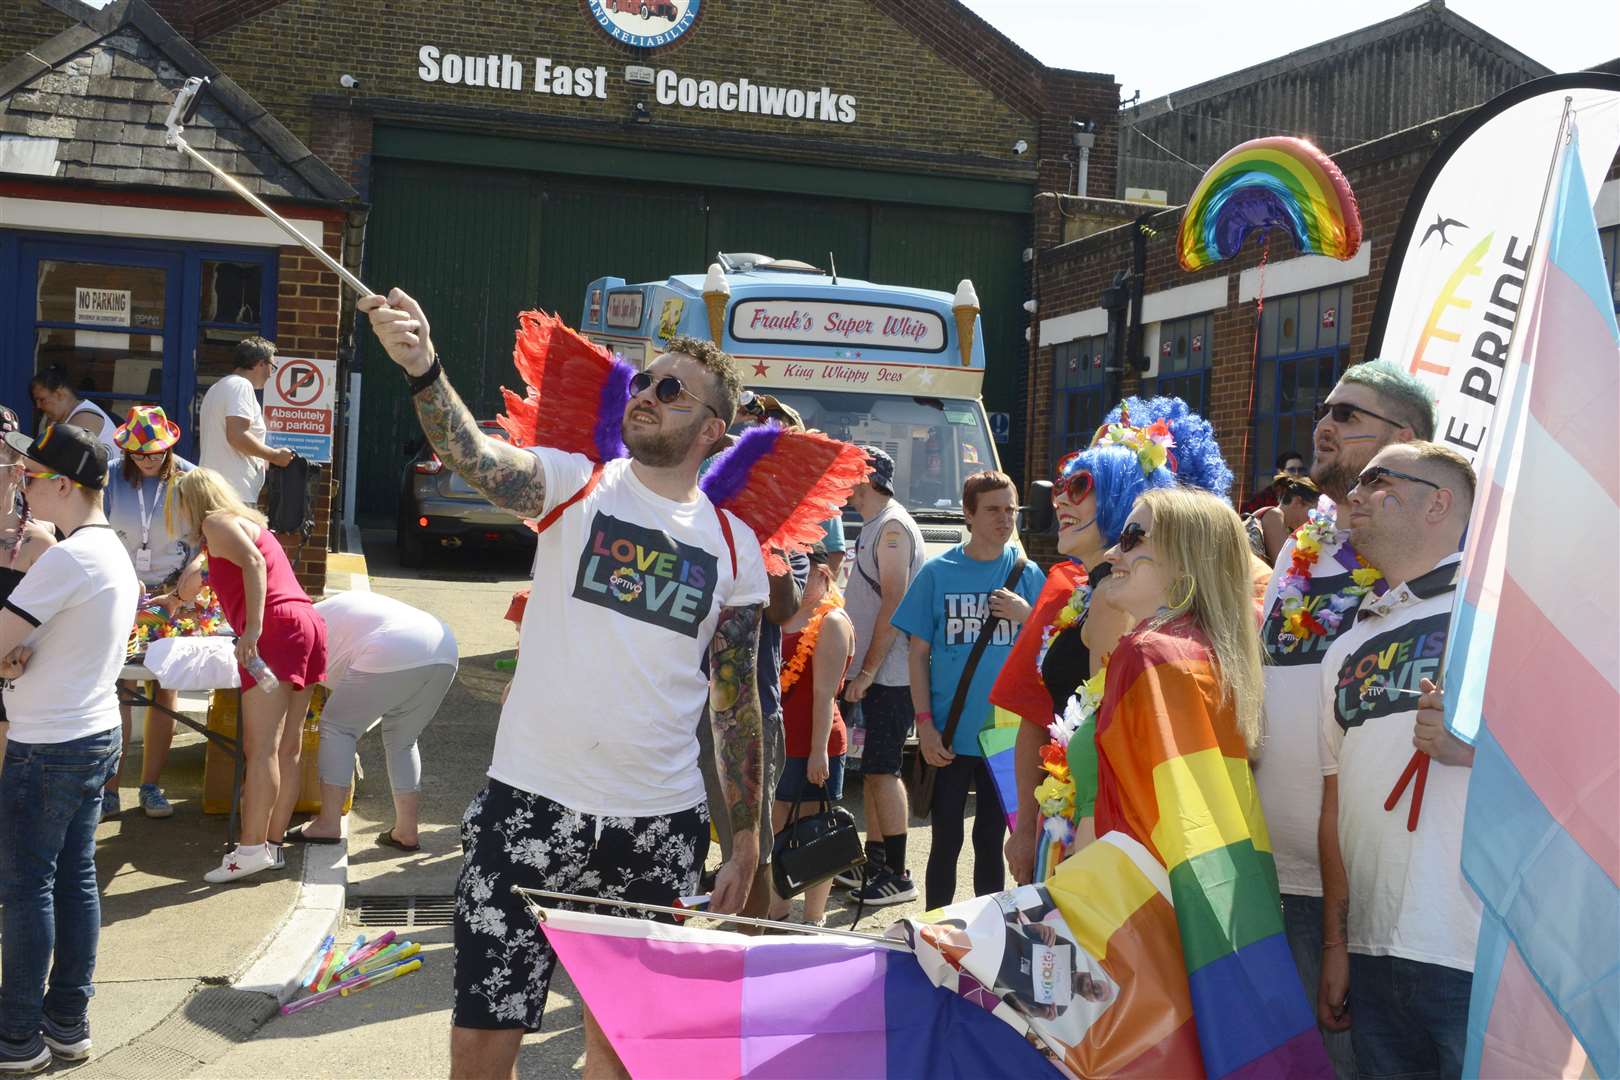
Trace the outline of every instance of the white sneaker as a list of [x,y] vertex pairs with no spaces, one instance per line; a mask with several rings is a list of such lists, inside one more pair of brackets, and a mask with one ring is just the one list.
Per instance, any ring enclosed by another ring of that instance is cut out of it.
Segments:
[[214,884],[231,882],[267,869],[274,869],[278,863],[268,844],[260,846],[257,852],[244,855],[242,847],[235,848],[224,856],[220,867],[205,874],[205,881]]

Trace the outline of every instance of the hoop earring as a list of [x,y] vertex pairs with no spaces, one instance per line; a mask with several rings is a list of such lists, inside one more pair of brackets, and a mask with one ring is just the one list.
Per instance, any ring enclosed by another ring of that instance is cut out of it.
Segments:
[[1186,583],[1185,597],[1171,603],[1171,609],[1178,611],[1184,611],[1190,609],[1194,597],[1196,593],[1196,580],[1190,575],[1183,575]]

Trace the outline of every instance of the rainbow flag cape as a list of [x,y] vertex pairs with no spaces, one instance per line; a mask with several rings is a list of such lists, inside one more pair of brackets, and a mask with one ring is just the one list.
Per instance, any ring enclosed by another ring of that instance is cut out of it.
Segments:
[[544,931],[576,986],[632,1076],[666,1078],[928,1077],[932,1080],[1039,1080],[1060,1075],[1045,1056],[1009,1025],[985,1009],[930,982],[907,946],[827,937],[764,938],[586,913],[546,910]]
[[993,722],[979,733],[980,748],[989,767],[1001,808],[1005,816],[1009,830],[1015,828],[1019,802],[1014,759],[1014,748],[1018,731],[1022,721],[1017,714],[998,706],[992,708]]
[[1266,827],[1243,739],[1229,704],[1222,702],[1213,657],[1189,619],[1182,619],[1159,630],[1128,634],[1110,658],[1097,736],[1100,761],[1096,822],[1099,835],[1117,829],[1141,843],[1167,872],[1205,1073],[1212,1077],[1233,1075],[1326,1076],[1332,1071],[1284,935],[1277,880]]
[[1480,481],[1446,667],[1448,725],[1476,748],[1462,848],[1462,872],[1482,899],[1483,914],[1473,982],[1465,1076],[1579,1076],[1586,1065],[1598,1076],[1620,1076],[1620,779],[1620,627],[1612,607],[1620,582],[1620,335],[1577,141],[1572,132],[1554,182],[1515,343],[1523,354],[1505,365],[1512,384],[1501,397],[1480,464]]

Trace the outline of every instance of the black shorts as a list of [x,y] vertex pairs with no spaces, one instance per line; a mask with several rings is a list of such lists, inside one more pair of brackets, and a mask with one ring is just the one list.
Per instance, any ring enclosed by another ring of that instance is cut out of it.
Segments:
[[[604,817],[579,813],[550,800],[490,779],[466,810],[461,827],[464,862],[456,889],[453,1025],[467,1028],[540,1030],[555,956],[523,898],[509,891],[512,885],[669,906],[680,896],[695,894],[710,842],[707,806],[658,817]],[[594,912],[673,921],[634,910],[592,906]]]
[[914,714],[909,687],[872,684],[860,702],[864,734],[864,743],[859,769],[850,768],[850,772],[868,776],[885,775],[901,776],[904,747],[913,725]]

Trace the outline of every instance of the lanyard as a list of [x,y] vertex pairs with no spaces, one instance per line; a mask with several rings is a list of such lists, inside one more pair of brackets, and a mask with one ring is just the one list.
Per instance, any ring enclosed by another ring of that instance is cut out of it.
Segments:
[[159,483],[152,508],[148,511],[144,494],[144,479],[137,487],[137,492],[140,505],[141,527],[141,548],[148,548],[152,521],[158,507],[163,503],[166,480]]

